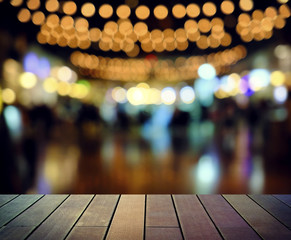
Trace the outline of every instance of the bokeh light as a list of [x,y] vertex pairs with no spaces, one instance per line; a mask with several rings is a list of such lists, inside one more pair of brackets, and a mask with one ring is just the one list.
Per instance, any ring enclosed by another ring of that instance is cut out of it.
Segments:
[[164,88],[161,92],[161,97],[162,103],[167,104],[165,105],[170,105],[174,103],[176,100],[176,94],[175,90],[171,87],[168,87]]
[[195,93],[193,88],[189,86],[184,86],[186,87],[181,88],[180,93],[180,97],[183,102],[187,104],[189,104],[193,102],[194,102],[195,98]]
[[198,69],[198,73],[201,78],[209,80],[215,78],[216,76],[216,71],[214,67],[210,64],[202,64]]
[[37,79],[36,75],[30,72],[25,72],[21,74],[19,78],[19,82],[21,86],[22,87],[27,89],[31,89],[32,88],[36,85],[37,81]]

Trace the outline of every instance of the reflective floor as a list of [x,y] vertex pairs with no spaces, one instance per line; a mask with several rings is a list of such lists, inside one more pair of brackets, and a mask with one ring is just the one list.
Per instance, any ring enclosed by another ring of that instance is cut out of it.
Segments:
[[[21,141],[8,144],[7,140],[2,139],[2,152],[5,158],[1,159],[1,193],[17,192],[36,193],[291,193],[291,164],[289,144],[288,120],[252,124],[242,117],[237,117],[235,122],[206,120],[189,122],[185,125],[181,124],[173,124],[168,127],[153,124],[153,121],[127,126],[110,126],[103,123],[88,120],[77,122],[65,120],[55,122],[49,129],[39,124],[34,125],[30,130],[26,128],[26,135]],[[5,136],[2,129],[1,137]]]

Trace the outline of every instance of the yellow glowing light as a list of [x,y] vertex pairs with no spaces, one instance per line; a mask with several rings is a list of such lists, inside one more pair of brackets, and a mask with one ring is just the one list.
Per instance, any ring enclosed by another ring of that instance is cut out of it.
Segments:
[[70,86],[70,87],[68,95],[73,98],[83,99],[84,98],[89,94],[89,88],[82,84],[75,83],[71,85]]
[[129,89],[128,88],[127,94],[127,98],[129,102],[133,105],[140,105],[144,103],[144,99],[145,97],[143,93],[143,90],[141,88],[133,87]]
[[253,8],[254,4],[252,0],[241,0],[239,1],[239,5],[241,9],[241,10],[246,11],[251,11]]
[[68,15],[72,15],[76,13],[77,9],[77,6],[75,2],[73,1],[67,1],[65,2],[64,3],[63,8],[63,12]]
[[209,47],[209,44],[207,40],[207,36],[203,35],[201,35],[199,39],[198,39],[196,43],[198,48],[203,49],[205,49]]
[[173,7],[172,12],[173,16],[177,18],[183,18],[186,14],[186,9],[184,5],[180,4],[177,4]]
[[21,86],[22,87],[27,89],[31,89],[32,88],[36,85],[37,81],[37,76],[36,78],[35,74],[29,72],[25,72],[21,74],[19,78],[19,82]]
[[31,17],[31,14],[29,10],[25,8],[24,8],[20,10],[17,16],[17,17],[19,21],[24,23],[29,21]]
[[148,92],[147,104],[155,104],[157,105],[162,103],[161,100],[161,91],[155,88],[150,88]]
[[221,11],[225,14],[232,14],[235,8],[234,3],[232,1],[226,0],[222,2],[221,5]]
[[211,16],[215,15],[217,8],[216,10],[216,6],[215,4],[211,2],[208,2],[204,4],[202,8],[203,13],[207,16]]
[[280,71],[275,71],[271,73],[271,84],[274,86],[282,86],[285,82],[286,78],[284,73]]
[[144,20],[148,18],[150,14],[150,11],[148,7],[144,5],[141,5],[137,7],[135,13],[138,18],[142,20]]
[[59,95],[64,96],[68,95],[70,93],[71,87],[69,83],[65,82],[59,82],[57,87],[57,91]]
[[227,33],[226,32],[221,40],[221,45],[227,47],[225,46],[229,46],[231,44],[232,40],[232,38],[230,34]]
[[10,3],[11,5],[15,7],[19,7],[23,2],[23,0],[11,0]]
[[96,10],[94,4],[88,2],[88,3],[83,4],[82,8],[81,9],[81,13],[84,15],[82,16],[88,17],[92,17],[95,13]]
[[53,78],[55,77],[50,77],[46,79],[45,79],[43,83],[43,87],[45,91],[49,93],[53,93],[57,91],[58,85],[58,83],[57,79]]
[[117,16],[122,19],[125,19],[129,17],[131,13],[131,11],[128,5],[121,5],[117,8],[116,12]]
[[198,17],[200,13],[200,7],[196,4],[192,3],[188,5],[186,9],[187,15],[192,18]]
[[288,2],[290,0],[277,0],[279,3],[284,4]]
[[36,25],[40,25],[44,22],[45,18],[45,16],[42,12],[38,11],[36,12],[32,15],[32,22]]
[[15,101],[16,97],[16,96],[15,92],[11,89],[9,88],[5,88],[7,89],[3,89],[2,92],[2,98],[3,102],[7,104],[11,104]]
[[50,12],[54,12],[58,11],[59,7],[59,2],[56,0],[47,0],[45,6],[47,11]]
[[154,10],[154,14],[156,18],[161,20],[166,18],[168,14],[168,10],[166,6],[162,5],[157,5],[159,6],[156,6]]
[[106,18],[106,19],[111,17],[113,13],[113,9],[111,5],[107,4],[102,4],[104,5],[100,6],[99,10],[99,14],[102,18]]
[[120,87],[115,87],[112,91],[112,97],[116,102],[120,103],[124,103],[126,102],[126,98],[127,92],[124,88]]

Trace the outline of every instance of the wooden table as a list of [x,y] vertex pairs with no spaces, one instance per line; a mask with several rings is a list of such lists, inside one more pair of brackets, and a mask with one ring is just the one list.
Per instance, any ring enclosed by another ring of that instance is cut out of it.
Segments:
[[0,239],[90,239],[160,239],[262,239],[291,239],[291,195],[0,195]]

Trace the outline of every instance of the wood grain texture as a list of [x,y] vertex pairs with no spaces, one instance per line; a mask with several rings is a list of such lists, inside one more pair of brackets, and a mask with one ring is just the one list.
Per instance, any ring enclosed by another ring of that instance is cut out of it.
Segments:
[[44,195],[20,195],[0,208],[0,227],[6,224],[15,217],[29,207]]
[[0,229],[0,239],[3,240],[21,240],[26,238],[30,233],[33,229],[35,227],[29,226],[31,227],[4,227]]
[[0,208],[2,206],[14,198],[18,196],[16,195],[0,195]]
[[178,217],[179,218],[182,230],[182,235],[183,233],[185,239],[221,239],[220,235],[213,224],[211,220],[208,216],[203,207],[200,203],[198,199],[195,195],[175,195],[173,196],[177,211]]
[[12,227],[13,226],[36,226],[38,225],[57,208],[65,199],[68,195],[46,195],[42,198],[32,206],[9,223],[8,226]]
[[262,238],[267,239],[291,239],[291,234],[290,230],[282,224],[246,195],[223,195],[227,200],[236,210],[252,227]]
[[121,197],[114,216],[107,236],[106,240],[117,240],[115,239],[122,240],[143,240],[144,224],[144,217],[145,199],[145,195],[122,195]]
[[147,227],[146,230],[145,239],[148,240],[181,240],[183,239],[179,228],[163,228],[157,227],[159,228],[153,227]]
[[244,239],[261,239],[259,236],[244,220],[229,204],[221,195],[198,195],[202,203],[215,224],[225,239],[238,239],[242,237],[242,235]]
[[149,227],[151,226],[156,227],[179,227],[178,223],[177,218],[173,204],[172,199],[170,195],[147,195],[146,214],[146,226]]
[[74,227],[74,228],[67,238],[69,240],[78,240],[82,239],[91,240],[102,240],[104,237],[107,227]]
[[280,194],[281,195],[275,194],[277,195],[272,195],[278,199],[283,202],[290,207],[291,207],[291,195],[288,195],[284,194],[286,195]]
[[83,212],[93,197],[93,195],[71,195],[63,202],[61,206],[60,206],[36,229],[28,239],[50,239],[54,240],[55,239],[63,239],[68,233],[74,224]]
[[291,229],[291,208],[289,207],[285,204],[271,195],[250,195],[251,198],[266,210],[272,215],[280,221],[286,226],[290,229]]
[[108,226],[114,210],[116,206],[119,196],[120,195],[96,195],[95,197],[80,219],[77,224],[77,226],[88,226],[86,227],[95,226],[99,227],[104,226]]

